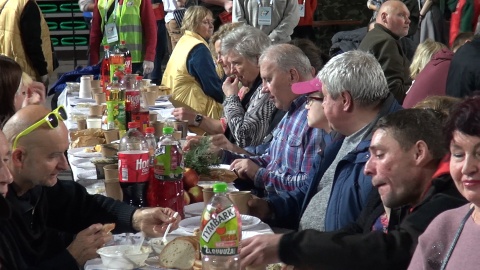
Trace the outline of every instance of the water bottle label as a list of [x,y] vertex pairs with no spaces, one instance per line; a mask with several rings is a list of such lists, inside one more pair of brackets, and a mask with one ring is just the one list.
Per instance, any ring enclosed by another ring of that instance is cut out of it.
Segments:
[[156,161],[154,167],[154,172],[158,180],[157,174],[159,176],[165,176],[171,178],[181,177],[182,173],[183,173],[183,169],[180,163],[182,159],[181,154],[175,145],[162,145],[156,149],[155,154],[155,159]]
[[119,163],[119,174],[121,178],[119,181],[122,182],[136,183],[137,182],[147,182],[149,174],[149,155],[148,151],[142,150],[136,150],[134,151],[123,151],[118,153]]
[[201,250],[202,254],[206,255],[225,256],[237,255],[240,238],[241,236],[240,227],[235,208],[231,206],[216,214],[216,208],[210,205],[208,205],[202,216],[202,225],[201,223],[202,232],[200,240]]

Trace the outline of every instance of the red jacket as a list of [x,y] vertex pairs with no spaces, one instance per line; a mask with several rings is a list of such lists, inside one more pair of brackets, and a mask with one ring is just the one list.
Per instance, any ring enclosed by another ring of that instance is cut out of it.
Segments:
[[[305,0],[305,16],[300,18],[299,22],[297,26],[312,26],[314,13],[317,7],[317,0]],[[298,0],[299,5],[302,5],[304,0]]]

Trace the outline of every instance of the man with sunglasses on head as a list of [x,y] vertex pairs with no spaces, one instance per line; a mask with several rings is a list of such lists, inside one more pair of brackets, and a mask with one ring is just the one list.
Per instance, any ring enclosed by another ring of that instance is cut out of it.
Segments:
[[122,202],[100,195],[90,195],[83,186],[73,181],[57,180],[58,173],[69,167],[64,153],[68,148],[68,131],[63,121],[67,116],[63,106],[51,112],[42,106],[32,105],[19,110],[5,125],[3,130],[11,148],[11,155],[8,166],[13,176],[13,182],[10,186],[6,197],[12,208],[12,213],[9,225],[1,229],[11,235],[9,246],[15,256],[16,269],[77,269],[90,259],[97,257],[96,250],[112,239],[112,235],[102,229],[105,223],[116,223],[115,233],[143,231],[147,236],[156,237],[162,236],[168,224],[173,223],[177,226],[173,210],[164,208],[137,209]]

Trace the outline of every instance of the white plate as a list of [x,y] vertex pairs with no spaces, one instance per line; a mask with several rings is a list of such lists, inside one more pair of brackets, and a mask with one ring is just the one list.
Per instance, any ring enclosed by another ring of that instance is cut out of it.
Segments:
[[80,158],[78,159],[72,159],[70,162],[70,164],[79,168],[91,169],[96,167],[95,166],[90,160],[90,158]]
[[180,221],[179,226],[181,228],[187,232],[192,233],[195,229],[200,227],[200,223],[201,217],[199,216],[194,216],[196,217],[187,218]]
[[78,179],[87,179],[91,180],[93,179],[97,179],[97,175],[95,170],[91,171],[87,171],[78,173],[77,176]]
[[76,157],[86,158],[97,157],[101,157],[101,153],[97,152],[85,152],[85,148],[89,148],[93,149],[93,147],[81,147],[79,148],[73,148],[68,150],[68,153]]
[[[200,227],[201,216],[197,216],[195,217],[187,218],[179,222],[179,227],[185,230],[185,231],[193,233],[195,229]],[[242,223],[242,231],[250,229],[254,227],[262,221],[256,217],[247,215],[241,215]]]
[[204,203],[202,202],[197,202],[199,203],[195,203],[187,205],[184,208],[185,214],[192,216],[201,216],[204,209]]
[[250,229],[261,223],[261,220],[258,218],[253,216],[247,215],[241,215],[242,223],[242,231]]
[[258,235],[262,234],[262,233],[254,231],[242,231],[242,240],[252,237],[256,235]]

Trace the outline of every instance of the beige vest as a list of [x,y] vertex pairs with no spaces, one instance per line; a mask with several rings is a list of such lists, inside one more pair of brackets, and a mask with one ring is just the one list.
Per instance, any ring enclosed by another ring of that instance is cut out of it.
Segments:
[[[197,82],[193,76],[188,73],[187,64],[187,57],[190,51],[197,45],[201,43],[208,47],[208,45],[200,35],[190,31],[185,31],[185,33],[177,44],[169,60],[164,73],[162,81],[162,84],[172,89],[172,94],[171,98],[172,102],[177,101],[178,103],[187,105],[199,113],[218,120],[222,116],[223,110],[222,105],[204,93],[199,82]],[[201,133],[196,132],[200,135]]]
[[[0,9],[4,7],[0,17],[0,28],[4,26],[4,29],[0,29],[0,53],[5,55],[13,59],[21,66],[23,71],[29,75],[35,80],[40,81],[40,76],[34,68],[33,69],[32,63],[26,55],[24,50],[20,30],[20,18],[24,8],[28,0],[0,0]],[[43,54],[47,63],[47,70],[49,74],[53,71],[53,58],[50,35],[45,19],[41,15],[41,32],[42,48]]]

